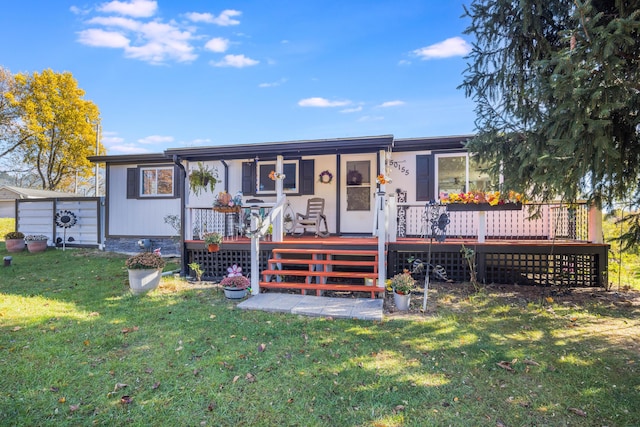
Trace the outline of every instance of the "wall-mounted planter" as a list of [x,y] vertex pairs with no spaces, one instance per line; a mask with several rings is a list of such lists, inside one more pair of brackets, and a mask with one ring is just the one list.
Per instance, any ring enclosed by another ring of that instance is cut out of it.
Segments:
[[513,210],[522,210],[522,203],[508,203],[495,205],[491,205],[488,203],[451,203],[446,205],[448,211],[490,211]]

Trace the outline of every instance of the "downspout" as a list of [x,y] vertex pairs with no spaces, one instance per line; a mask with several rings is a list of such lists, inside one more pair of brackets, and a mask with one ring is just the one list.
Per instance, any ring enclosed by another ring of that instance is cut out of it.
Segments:
[[180,196],[180,208],[181,212],[180,219],[180,246],[181,268],[180,274],[182,277],[186,276],[188,266],[186,257],[185,228],[186,201],[187,181],[187,172],[178,155],[173,155],[173,163],[182,171],[183,187]]

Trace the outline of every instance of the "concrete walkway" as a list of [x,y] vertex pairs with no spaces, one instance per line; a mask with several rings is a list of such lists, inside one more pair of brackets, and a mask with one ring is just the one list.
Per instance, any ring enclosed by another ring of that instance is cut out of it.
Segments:
[[338,298],[276,293],[262,293],[250,297],[236,306],[240,309],[251,310],[258,310],[270,312],[282,312],[309,316],[343,318],[381,321],[383,313],[383,299],[347,298]]

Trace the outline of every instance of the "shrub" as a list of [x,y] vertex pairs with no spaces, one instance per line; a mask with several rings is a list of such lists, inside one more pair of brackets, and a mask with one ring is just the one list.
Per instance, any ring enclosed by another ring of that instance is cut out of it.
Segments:
[[144,252],[131,257],[126,260],[125,265],[128,269],[159,269],[164,268],[165,264],[166,264],[162,257],[154,253],[148,252]]
[[12,239],[24,239],[25,235],[22,232],[16,231],[12,232],[5,234],[5,240]]

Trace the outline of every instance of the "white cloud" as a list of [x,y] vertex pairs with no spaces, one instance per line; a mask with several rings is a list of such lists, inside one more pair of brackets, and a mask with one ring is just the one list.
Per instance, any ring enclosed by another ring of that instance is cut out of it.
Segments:
[[107,146],[111,146],[121,144],[124,142],[124,138],[117,136],[117,132],[103,132],[102,135],[101,141],[103,145]]
[[405,102],[404,101],[396,100],[392,101],[388,101],[381,104],[377,107],[384,108],[390,107],[401,106],[405,104]]
[[88,29],[78,32],[79,36],[78,39],[80,43],[90,46],[113,48],[124,48],[128,47],[130,42],[129,39],[119,32],[107,31],[100,29]]
[[341,101],[331,101],[327,99],[319,97],[314,97],[310,98],[303,99],[298,102],[298,105],[302,107],[338,107],[345,106],[351,104],[351,102],[347,100]]
[[438,43],[418,49],[414,50],[413,53],[422,59],[425,60],[437,58],[445,58],[457,56],[463,56],[467,54],[471,51],[471,45],[460,37],[453,37]]
[[122,145],[117,145],[109,147],[109,154],[136,154],[147,153],[152,152],[145,148],[137,146],[133,144],[120,144]]
[[228,49],[229,45],[229,40],[221,37],[217,37],[208,41],[205,45],[205,49],[218,53],[223,53]]
[[107,3],[103,3],[97,10],[104,12],[137,17],[149,17],[154,15],[157,9],[157,2],[154,0],[131,0],[130,2],[115,0]]
[[241,68],[249,66],[258,65],[259,61],[246,57],[241,54],[239,55],[225,55],[222,61],[217,62],[213,61],[210,62],[211,65],[217,67],[230,67]]
[[152,22],[144,23],[126,18],[112,17],[94,18],[88,22],[90,23],[120,28],[124,31],[110,31],[99,29],[89,29],[79,32],[79,42],[91,46],[102,47],[123,48],[127,57],[143,60],[155,64],[159,64],[171,60],[186,62],[195,60],[197,56],[190,42],[193,37],[190,32],[181,30],[174,25],[160,22]]
[[353,113],[362,111],[362,106],[358,106],[358,107],[344,109],[339,112],[343,113]]
[[195,139],[191,141],[190,141],[189,145],[194,146],[199,146],[212,143],[211,142],[211,139],[207,138],[203,138],[205,139]]
[[288,80],[284,78],[274,82],[270,82],[260,83],[258,86],[258,87],[263,88],[275,87],[279,86],[283,84]]
[[200,22],[209,23],[221,26],[228,26],[237,25],[241,22],[231,17],[240,16],[242,12],[235,10],[228,9],[223,11],[220,15],[216,16],[210,13],[205,13],[191,12],[186,14],[187,18],[194,22]]
[[398,65],[402,66],[406,66],[411,64],[411,61],[407,60],[400,60],[398,63]]
[[138,139],[138,142],[142,144],[155,144],[170,143],[174,141],[174,138],[170,136],[152,135],[144,138]]
[[133,19],[121,17],[111,16],[113,17],[96,17],[91,19],[87,21],[88,24],[92,24],[101,25],[107,27],[116,27],[132,31],[138,31],[143,26],[142,22]]

